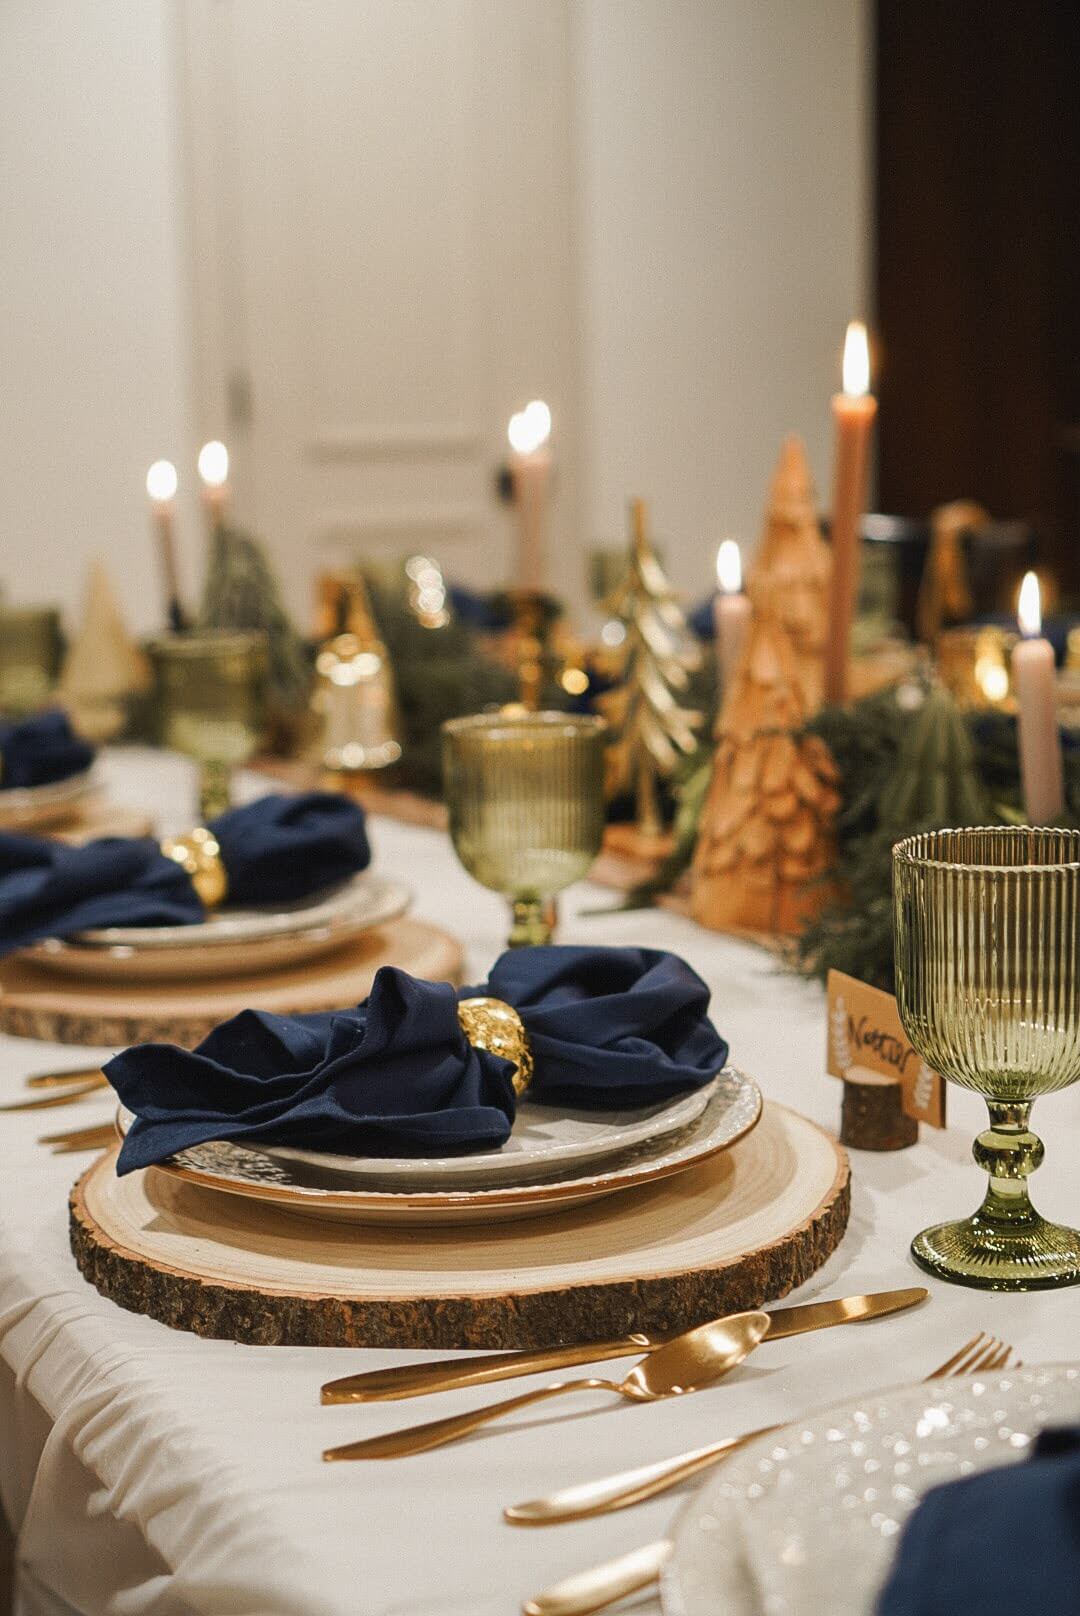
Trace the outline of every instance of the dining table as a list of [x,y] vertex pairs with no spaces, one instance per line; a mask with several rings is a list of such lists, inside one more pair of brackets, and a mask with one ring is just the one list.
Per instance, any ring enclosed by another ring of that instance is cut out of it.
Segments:
[[[59,1112],[12,1111],[0,1116],[0,1497],[14,1543],[14,1610],[23,1616],[504,1616],[557,1579],[669,1533],[691,1488],[595,1519],[537,1530],[506,1524],[503,1506],[577,1482],[921,1378],[980,1329],[995,1334],[1028,1363],[1077,1357],[1076,1291],[1002,1295],[952,1286],[924,1276],[908,1254],[912,1235],[931,1220],[970,1212],[984,1188],[970,1145],[982,1122],[977,1097],[950,1089],[948,1127],[923,1127],[917,1144],[890,1153],[851,1152],[851,1221],[837,1250],[790,1299],[804,1301],[927,1283],[928,1301],[893,1317],[763,1343],[744,1364],[705,1391],[654,1403],[630,1404],[603,1392],[533,1408],[455,1444],[404,1459],[325,1465],[323,1449],[423,1419],[472,1409],[515,1388],[483,1386],[400,1403],[320,1406],[321,1383],[354,1372],[429,1359],[432,1353],[242,1345],[200,1338],[114,1306],[80,1275],[68,1244],[68,1192],[91,1156],[54,1155],[37,1141],[57,1120],[108,1123],[116,1100],[104,1089]],[[711,988],[713,1020],[764,1094],[836,1132],[842,1085],[826,1073],[825,994],[760,945],[709,931],[665,907],[620,911],[618,893],[584,881],[560,898],[559,941],[661,947],[683,956]],[[466,980],[482,981],[505,942],[507,907],[460,868],[446,832],[372,815],[373,870],[411,886],[414,914],[455,934],[465,947]],[[191,821],[195,776],[184,759],[145,748],[115,748],[98,765],[113,801],[152,814],[164,834]],[[1076,1221],[1080,1086],[1039,1102],[1036,1124],[1048,1148],[1033,1191],[1046,1215]],[[24,1099],[29,1074],[96,1063],[110,1052],[0,1037],[0,1103]],[[631,1606],[638,1616],[660,1612],[659,1596],[644,1594]],[[580,1373],[625,1374],[629,1359]],[[270,789],[249,772],[244,790]],[[514,1383],[527,1390],[550,1375]]]

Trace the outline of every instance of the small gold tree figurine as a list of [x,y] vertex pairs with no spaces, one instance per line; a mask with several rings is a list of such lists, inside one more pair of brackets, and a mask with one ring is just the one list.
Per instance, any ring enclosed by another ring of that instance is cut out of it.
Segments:
[[698,921],[712,929],[787,934],[795,932],[824,902],[825,886],[819,880],[834,860],[834,820],[839,803],[836,768],[822,740],[799,733],[807,715],[797,661],[788,633],[771,599],[758,597],[742,658],[718,721],[713,773],[700,824],[691,877],[691,912]]
[[789,637],[799,686],[808,716],[822,704],[824,685],[824,657],[828,620],[828,591],[831,566],[830,551],[822,536],[816,508],[816,494],[804,443],[795,433],[784,439],[770,486],[761,540],[750,581],[750,593],[765,594]]
[[647,507],[641,498],[630,503],[631,545],[628,575],[610,601],[611,612],[625,624],[626,636],[620,688],[605,705],[615,738],[609,750],[608,795],[632,793],[635,800],[635,824],[639,838],[657,840],[663,831],[658,785],[673,774],[681,757],[694,751],[701,714],[681,706],[676,696],[688,688],[689,674],[700,665],[700,653],[691,638],[683,613],[652,548],[648,534]]

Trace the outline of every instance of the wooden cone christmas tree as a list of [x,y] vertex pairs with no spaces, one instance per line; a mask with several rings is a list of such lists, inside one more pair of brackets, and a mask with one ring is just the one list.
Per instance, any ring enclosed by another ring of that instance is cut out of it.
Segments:
[[823,698],[824,671],[823,663],[828,621],[828,591],[831,563],[829,548],[821,535],[812,476],[802,439],[793,434],[785,438],[771,481],[762,536],[750,581],[750,592],[767,596],[790,640],[797,678],[807,716],[817,710]]
[[616,737],[609,751],[609,794],[633,793],[636,829],[641,839],[659,838],[663,828],[659,803],[659,784],[673,774],[681,757],[696,749],[695,729],[702,715],[680,705],[676,693],[687,690],[689,675],[700,663],[700,654],[692,642],[683,613],[649,542],[645,501],[631,501],[631,550],[628,574],[610,605],[627,628],[621,684],[605,708]]
[[58,694],[76,729],[90,740],[103,743],[118,734],[126,723],[128,702],[149,688],[151,675],[147,661],[128,634],[103,562],[96,559],[89,574],[81,625],[71,641],[60,675]]
[[713,929],[792,935],[824,902],[825,886],[807,887],[829,869],[834,855],[834,820],[839,803],[835,766],[826,746],[818,738],[798,734],[807,714],[797,662],[788,633],[775,610],[763,610],[759,599],[744,652],[719,719],[713,773],[701,820],[692,868],[691,911],[699,922]]

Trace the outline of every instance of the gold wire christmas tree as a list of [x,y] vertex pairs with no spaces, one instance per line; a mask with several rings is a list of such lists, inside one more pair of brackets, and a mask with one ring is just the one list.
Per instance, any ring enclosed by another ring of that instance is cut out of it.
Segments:
[[807,715],[816,711],[823,699],[824,671],[823,659],[828,627],[828,593],[831,565],[830,553],[820,531],[813,480],[803,440],[793,433],[784,439],[770,486],[761,540],[750,581],[750,592],[766,596],[790,639],[797,679]]
[[659,797],[660,783],[670,778],[681,759],[697,747],[695,732],[702,715],[679,704],[678,695],[689,687],[689,676],[700,664],[700,654],[690,635],[683,612],[653,550],[648,534],[647,507],[642,499],[630,503],[631,546],[628,573],[610,603],[612,613],[624,623],[626,634],[621,686],[605,706],[616,737],[609,750],[609,794],[631,793],[635,800],[635,827],[642,838],[657,838],[663,831]]
[[795,932],[819,907],[825,896],[824,884],[807,887],[827,871],[834,858],[834,821],[839,802],[836,769],[828,749],[818,737],[800,734],[807,713],[797,659],[776,603],[759,589],[745,649],[719,719],[712,778],[701,818],[691,877],[691,911],[697,921],[713,929],[785,934]]

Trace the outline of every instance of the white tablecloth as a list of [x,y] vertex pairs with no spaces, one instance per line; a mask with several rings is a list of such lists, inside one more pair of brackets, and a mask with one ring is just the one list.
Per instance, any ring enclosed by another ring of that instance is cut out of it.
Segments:
[[[510,1528],[500,1520],[501,1505],[886,1385],[919,1377],[981,1327],[1010,1340],[1027,1361],[1076,1357],[1077,1292],[1002,1298],[933,1283],[929,1305],[892,1321],[767,1344],[731,1379],[693,1397],[648,1407],[605,1400],[537,1410],[458,1446],[400,1462],[327,1466],[318,1457],[323,1446],[430,1416],[430,1402],[322,1409],[318,1386],[332,1376],[402,1360],[394,1353],[245,1347],[193,1338],[114,1307],[81,1279],[68,1250],[66,1196],[83,1158],[54,1157],[34,1141],[51,1127],[107,1119],[111,1105],[103,1095],[59,1112],[0,1116],[0,1495],[17,1537],[17,1608],[21,1616],[180,1616],[508,1616],[526,1596],[561,1576],[666,1532],[680,1501],[671,1497],[597,1521],[539,1531]],[[824,1018],[821,993],[781,972],[765,954],[662,912],[598,917],[578,913],[612,896],[583,887],[564,902],[562,940],[657,945],[680,951],[711,984],[715,1018],[739,1061],[776,1098],[833,1128],[838,1119],[839,1085],[823,1074]],[[898,1154],[854,1156],[852,1222],[840,1249],[798,1296],[802,1299],[917,1283],[907,1241],[922,1223],[971,1210],[982,1190],[969,1145],[982,1120],[977,1100],[951,1092],[951,1127]],[[481,979],[504,938],[504,906],[463,875],[443,835],[379,820],[372,827],[377,869],[405,878],[416,890],[415,912],[464,937],[472,979]],[[1036,1119],[1049,1147],[1035,1190],[1046,1214],[1076,1220],[1080,1088],[1039,1104]],[[190,819],[190,782],[179,763],[121,753],[108,761],[116,789],[128,801],[156,804],[173,826]],[[80,1050],[1,1038],[0,1099],[18,1098],[28,1072],[83,1062]],[[438,1400],[439,1413],[476,1406],[500,1391],[483,1388]]]

